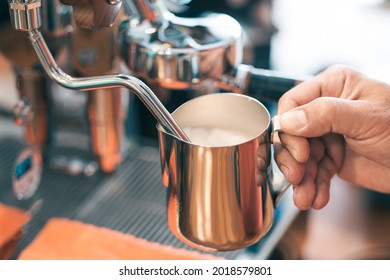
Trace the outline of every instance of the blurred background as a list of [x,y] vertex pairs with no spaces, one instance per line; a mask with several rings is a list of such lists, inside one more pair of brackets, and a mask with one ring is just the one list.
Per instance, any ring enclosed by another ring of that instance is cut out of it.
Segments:
[[[390,25],[390,1],[364,0],[335,0],[325,1],[317,0],[313,1],[305,0],[275,0],[274,5],[273,20],[279,31],[273,36],[271,47],[271,67],[281,71],[314,74],[332,64],[347,64],[374,78],[390,83],[390,55],[388,51],[390,44],[390,34],[387,30]],[[305,237],[287,230],[287,234],[291,237],[290,241],[300,243],[301,249],[301,258],[308,259],[381,258],[390,259],[390,224],[389,220],[390,212],[390,196],[371,192],[361,189],[357,186],[352,186],[336,178],[332,183],[330,203],[322,210],[305,212],[306,226]],[[297,232],[303,230],[296,226]]]
[[[390,1],[380,0],[224,0],[212,1],[194,0],[184,6],[170,5],[171,10],[179,16],[188,17],[198,16],[206,12],[226,13],[237,19],[245,29],[245,43],[244,62],[259,68],[276,70],[286,74],[313,75],[333,64],[347,64],[374,78],[390,83]],[[270,245],[261,242],[249,250],[256,251],[260,247],[267,248],[263,254],[253,254],[259,258],[282,259],[390,259],[390,196],[365,190],[357,186],[352,186],[336,178],[332,182],[330,203],[323,210],[300,212],[288,206],[284,211],[291,211],[293,215],[288,215],[288,220],[272,239]],[[0,52],[0,137],[17,151],[23,149],[22,132],[11,120],[11,113],[15,105],[19,100],[17,84],[12,62]],[[91,185],[116,183],[125,185],[126,180],[115,179],[115,175],[95,175],[91,178],[68,177],[68,175],[56,175],[56,179],[43,179],[43,183],[50,184],[61,181],[69,185],[81,184],[88,181],[88,187],[83,188],[83,192],[72,198],[86,201],[92,192],[93,197],[101,200],[103,195],[119,195],[107,191],[97,192]],[[2,167],[0,182],[3,196],[0,201],[7,201],[6,193],[11,184],[11,170],[15,157],[3,144],[0,148],[0,163]],[[130,157],[139,157],[147,164],[157,165],[152,171],[156,173],[151,184],[160,184],[160,173],[155,151],[148,148],[156,146],[156,139],[148,135],[147,145],[142,147],[142,152],[130,153]],[[52,212],[57,215],[83,217],[87,221],[96,223],[100,219],[88,215],[87,208],[79,206],[67,211]],[[82,133],[82,138],[70,138],[59,143],[81,143],[82,149],[89,149],[82,130],[86,127],[80,124],[77,133]],[[2,0],[1,15],[3,23],[8,13],[6,1]],[[134,114],[138,114],[140,109],[136,107],[129,107],[129,116],[134,119]],[[19,140],[20,144],[8,142],[14,138]],[[270,103],[269,108],[274,111],[276,104]],[[72,102],[85,102],[85,97]],[[48,165],[43,172],[52,172]],[[164,209],[162,200],[160,208],[154,212]],[[60,153],[74,152],[66,149]],[[130,163],[125,163],[123,167],[128,168]],[[55,208],[55,201],[50,206]]]
[[297,71],[303,73],[314,73],[332,64],[347,64],[357,68],[367,75],[389,82],[388,47],[390,36],[386,30],[390,23],[389,14],[389,1],[372,0],[310,1],[298,0],[290,1],[276,0],[274,4],[274,22],[280,31],[273,37],[271,57],[273,67],[283,71]]

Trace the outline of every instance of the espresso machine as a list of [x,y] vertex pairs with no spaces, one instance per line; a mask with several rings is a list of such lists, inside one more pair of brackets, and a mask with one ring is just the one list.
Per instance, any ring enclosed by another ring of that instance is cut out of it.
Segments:
[[[192,18],[178,17],[169,12],[163,1],[124,1],[122,10],[122,1],[64,1],[9,1],[11,23],[14,29],[26,32],[33,48],[28,48],[33,61],[19,65],[14,61],[18,79],[21,102],[16,108],[16,118],[19,123],[25,123],[25,137],[28,144],[36,147],[42,152],[51,139],[52,127],[50,115],[54,102],[47,92],[52,82],[75,91],[89,90],[87,97],[87,115],[92,150],[102,171],[108,173],[113,172],[123,159],[123,148],[126,136],[124,126],[128,104],[127,93],[119,88],[128,88],[145,104],[157,121],[163,121],[169,128],[173,120],[167,121],[169,114],[165,109],[174,110],[167,99],[180,99],[172,106],[176,106],[194,96],[222,90],[250,94],[264,100],[276,100],[287,90],[294,86],[299,79],[287,77],[265,70],[242,64],[243,54],[243,29],[237,21],[225,14],[210,14],[204,17]],[[25,101],[29,103],[34,114],[26,117]],[[174,91],[186,91],[188,97],[181,96]],[[61,64],[56,62],[55,56],[63,58]],[[172,130],[177,132],[178,128],[174,124]],[[43,71],[50,77],[51,81],[44,76]],[[72,25],[72,13],[76,26]],[[38,74],[31,74],[33,70]],[[68,5],[73,6],[72,11]]]
[[[1,52],[13,63],[20,99],[13,112],[17,124],[23,127],[25,144],[30,148],[16,159],[12,184],[20,200],[29,200],[40,188],[45,195],[46,206],[36,211],[41,219],[21,244],[21,248],[30,241],[42,225],[44,219],[53,215],[64,215],[141,236],[161,243],[182,246],[168,231],[161,233],[163,211],[161,207],[165,202],[158,187],[146,187],[160,184],[158,154],[153,147],[145,146],[129,147],[128,126],[135,126],[147,136],[153,138],[157,121],[182,140],[187,137],[169,113],[181,104],[194,97],[215,92],[232,92],[250,95],[261,101],[277,101],[282,94],[305,78],[292,76],[243,64],[243,28],[235,19],[224,14],[211,13],[193,18],[179,17],[168,10],[167,5],[182,5],[190,1],[171,0],[167,3],[161,0],[60,0],[51,1],[31,0],[8,0],[11,25],[2,32],[13,39],[1,46]],[[87,135],[89,150],[94,157],[89,161],[80,160],[76,163],[68,158],[51,158],[52,154],[47,152],[53,144],[59,114],[71,123],[74,108],[66,103],[82,107],[86,120],[80,134]],[[47,185],[59,180],[56,176],[60,176],[64,184],[85,184],[90,186],[68,191],[71,195],[66,202],[55,196],[53,188],[46,192]],[[288,214],[281,223],[279,232],[269,238],[272,242],[266,243],[260,257],[266,257],[297,212],[288,211],[291,205],[282,206]],[[242,251],[223,254],[228,258],[243,258]],[[135,104],[141,104],[137,110],[130,110]],[[50,174],[54,170],[65,172]]]

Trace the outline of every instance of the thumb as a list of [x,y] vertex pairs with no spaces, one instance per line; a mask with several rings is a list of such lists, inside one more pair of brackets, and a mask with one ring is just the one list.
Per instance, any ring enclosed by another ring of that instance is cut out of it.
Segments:
[[320,97],[304,105],[284,113],[280,117],[280,123],[282,131],[291,135],[306,137],[319,137],[331,132],[345,135],[346,136],[354,138],[358,138],[360,134],[367,130],[367,126],[371,125],[367,121],[367,115],[365,112],[369,106],[366,106],[363,101],[355,101],[338,98],[328,97]]

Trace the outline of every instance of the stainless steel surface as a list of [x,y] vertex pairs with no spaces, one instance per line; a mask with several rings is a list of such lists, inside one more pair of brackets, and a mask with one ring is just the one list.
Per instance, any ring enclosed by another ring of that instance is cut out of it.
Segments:
[[[73,29],[71,44],[57,44],[70,34],[69,7],[65,6],[58,1],[45,1],[42,6],[43,14],[44,30],[54,46],[55,51],[63,50],[64,45],[68,46],[66,55],[72,58],[68,66],[75,72],[88,78],[74,78],[64,73],[57,64],[39,31],[33,25],[26,25],[20,30],[28,30],[32,44],[44,69],[35,66],[19,67],[19,90],[21,96],[29,98],[34,112],[32,120],[25,125],[27,143],[42,150],[49,143],[50,135],[53,131],[48,123],[53,120],[48,111],[53,111],[54,104],[50,100],[50,81],[45,79],[43,69],[45,70],[54,81],[63,86],[76,90],[90,90],[87,106],[92,149],[98,160],[101,170],[108,173],[113,172],[123,159],[123,146],[126,141],[125,136],[125,122],[128,104],[128,100],[118,87],[122,86],[128,87],[140,97],[142,101],[159,121],[166,123],[167,127],[182,138],[186,136],[174,122],[168,112],[147,85],[136,78],[124,75],[105,75],[116,72],[117,68],[116,48],[115,43],[117,33],[114,28],[96,31]],[[74,5],[76,21],[80,11],[93,13],[93,27],[99,27],[115,19],[121,5],[121,1],[97,1],[62,1],[66,4]],[[26,9],[35,9],[38,13],[41,9],[40,0],[38,5],[25,1]],[[20,7],[10,3],[10,11]],[[100,76],[94,80],[94,76]]]
[[158,5],[156,5],[156,1],[150,0],[133,0],[131,1],[124,1],[125,10],[129,16],[136,17],[137,21],[141,22],[145,20],[152,22],[160,21],[163,20],[162,16],[158,8]]
[[121,88],[112,88],[110,89],[99,89],[89,92],[87,105],[88,117],[88,122],[90,131],[92,150],[96,156],[100,166],[103,171],[109,173],[117,169],[117,166],[124,160],[124,148],[126,144],[125,121],[127,113],[126,107],[129,101],[127,96],[127,92],[123,92]]
[[74,16],[77,25],[84,28],[92,29],[96,29],[104,27],[111,27],[114,23],[119,13],[121,7],[122,1],[96,0],[61,0],[62,3],[73,6]]
[[[243,65],[238,64],[242,61],[242,29],[238,22],[228,16],[215,14],[202,18],[191,19],[179,18],[168,12],[162,1],[154,1],[138,0],[133,2],[137,14],[128,21],[128,25],[121,24],[122,28],[122,36],[121,43],[122,55],[131,71],[140,77],[144,78],[152,85],[157,84],[165,88],[174,89],[190,88],[211,80],[217,81],[222,80],[219,84],[231,89],[231,81],[235,87],[240,79],[239,89],[241,93],[248,88],[248,72],[253,76],[253,71],[242,71]],[[73,89],[87,90],[99,87],[106,87],[124,86],[130,89],[138,95],[157,120],[164,124],[166,128],[176,134],[181,138],[188,140],[184,133],[176,124],[162,104],[148,87],[136,78],[123,75],[107,75],[94,81],[98,77],[78,78],[73,78],[63,72],[57,65],[39,32],[31,26],[26,26],[35,50],[46,71],[52,79],[61,85]],[[61,20],[64,6],[57,1],[44,4],[45,25],[47,29],[56,32],[65,28],[66,24]],[[120,1],[113,3],[97,0],[91,3],[84,1],[63,1],[65,4],[74,5],[75,10],[79,8],[93,9],[94,15],[104,20],[104,15],[97,11],[103,11],[103,5],[120,6]],[[51,24],[50,17],[59,18],[60,24]],[[240,76],[224,79],[230,73]],[[81,70],[85,72],[86,65],[82,65]],[[93,144],[101,140],[92,139]],[[79,65],[83,64],[81,55]],[[75,42],[83,41],[79,37]],[[108,41],[115,41],[115,35],[112,39]],[[117,157],[112,153],[111,158]],[[115,168],[109,167],[110,172]],[[276,101],[279,96],[274,97]],[[38,5],[35,9],[39,10]]]
[[[0,133],[0,143],[2,148],[0,152],[0,164],[5,168],[0,170],[0,202],[28,209],[38,201],[42,204],[41,209],[35,214],[33,219],[25,228],[24,234],[14,258],[33,240],[50,217],[66,217],[109,228],[136,236],[154,242],[179,248],[195,250],[176,239],[170,231],[166,222],[165,199],[165,191],[161,183],[160,174],[159,155],[157,147],[133,146],[128,151],[129,156],[123,163],[123,167],[113,176],[105,176],[98,172],[89,177],[79,176],[69,176],[61,172],[53,171],[50,166],[44,164],[42,181],[36,194],[31,201],[15,201],[10,185],[11,181],[11,175],[8,171],[13,165],[15,155],[23,146],[21,136],[14,137],[15,127],[0,120],[0,124],[3,129]],[[86,149],[87,140],[82,135],[76,134],[62,133],[57,145],[52,147],[49,155],[76,155],[86,161],[91,160],[91,156]],[[232,260],[244,251],[219,253],[216,255]]]
[[[126,143],[125,125],[129,105],[129,92],[123,88],[113,87],[96,89],[88,92],[86,104],[87,116],[92,151],[95,155],[100,167],[103,172],[110,173],[116,170],[125,157],[124,150]],[[120,72],[120,68],[116,50],[116,46],[115,42],[117,38],[116,25],[115,27],[96,30],[89,30],[75,27],[72,33],[72,42],[70,50],[71,56],[71,69],[81,77],[87,77],[105,75]]]
[[62,36],[71,31],[72,27],[72,8],[68,6],[61,4],[60,0],[44,0],[42,3],[41,14],[41,18],[42,24],[40,29],[44,34],[48,34],[53,35],[57,37]]
[[[89,177],[81,176],[70,176],[52,169],[50,165],[44,164],[42,171],[44,175],[35,196],[31,199],[26,201],[16,201],[11,187],[12,183],[12,176],[9,171],[13,166],[17,155],[24,147],[22,136],[19,129],[12,123],[0,118],[0,124],[2,128],[0,132],[0,166],[4,167],[0,169],[0,202],[26,209],[35,209],[32,221],[24,229],[23,237],[13,258],[17,258],[21,250],[28,246],[49,219],[53,217],[66,217],[109,228],[162,244],[190,250],[196,250],[182,243],[172,234],[167,225],[166,206],[166,191],[161,182],[160,172],[159,152],[156,147],[144,146],[132,146],[128,151],[128,157],[123,163],[123,167],[116,172],[114,176],[108,176],[98,172]],[[213,254],[228,259],[263,259],[268,257],[278,240],[296,215],[296,209],[291,202],[291,196],[283,196],[281,204],[277,210],[278,216],[272,229],[261,243],[250,249],[226,252],[218,252]],[[76,156],[86,162],[92,161],[91,154],[87,151],[88,141],[85,135],[66,132],[61,132],[56,145],[51,147],[48,155],[53,159],[65,155],[69,157]],[[40,205],[37,210],[36,204]]]
[[[42,67],[37,66],[38,61],[33,48],[30,44],[26,44],[27,36],[21,32],[9,31],[7,26],[3,26],[2,30],[7,36],[2,45],[2,52],[9,58],[13,64],[16,77],[16,82],[19,98],[23,100],[28,100],[31,110],[31,116],[28,121],[24,121],[20,118],[14,119],[18,122],[22,121],[26,143],[44,152],[45,148],[50,144],[53,132],[53,114],[54,108],[51,95],[52,91],[52,84],[45,74]],[[70,28],[70,7],[66,7],[60,4],[59,0],[49,1],[21,1],[9,1],[10,14],[15,13],[14,9],[23,7],[30,12],[25,14],[26,18],[26,24],[21,28],[14,25],[19,25],[16,18],[11,17],[11,25],[18,30],[33,30],[40,26],[48,37],[49,44],[55,54],[63,52],[67,46],[66,37]],[[41,24],[32,24],[37,21]]]
[[62,155],[60,156],[54,156],[50,161],[49,165],[54,171],[61,172],[68,175],[73,176],[87,176],[87,177],[95,175],[99,168],[98,164],[94,161],[86,161],[79,157],[75,156],[70,156],[72,157]]
[[26,97],[20,99],[13,109],[13,114],[16,125],[23,126],[25,125],[32,120],[33,116],[33,112],[30,103]]
[[177,124],[159,100],[147,85],[137,78],[129,75],[122,74],[93,77],[80,78],[72,77],[65,73],[58,67],[47,46],[42,36],[38,30],[29,31],[29,37],[42,65],[50,77],[60,85],[67,88],[75,90],[91,90],[100,88],[125,87],[138,96],[157,120],[166,126],[168,130],[179,138],[188,140],[185,134]]
[[168,222],[170,228],[177,238],[190,245],[205,250],[235,250],[247,247],[259,241],[268,231],[272,227],[276,202],[289,184],[274,172],[271,158],[270,123],[270,117],[266,108],[258,101],[248,96],[237,94],[211,94],[193,99],[179,107],[172,115],[182,128],[195,128],[222,129],[232,131],[236,134],[245,135],[246,141],[233,145],[210,146],[182,141],[164,130],[163,126],[158,126],[163,183],[168,189],[168,204],[167,208]]
[[41,24],[41,16],[40,14],[41,0],[8,0],[11,20],[11,24],[16,30],[20,30],[25,31],[39,28]]
[[[49,82],[44,73],[38,67],[38,69],[31,67],[19,67],[15,69],[17,79],[17,83],[20,99],[27,99],[32,112],[31,117],[23,123],[24,136],[27,144],[40,150],[43,151],[46,146],[51,140],[53,131],[52,131],[50,123],[53,116],[50,116],[50,101]],[[17,123],[18,119],[16,119]]]
[[248,94],[273,101],[277,101],[281,95],[301,81],[300,77],[263,69],[257,69],[249,65],[242,64],[243,54],[243,30],[236,20],[226,15],[220,14],[210,14],[204,17],[192,18],[182,18],[169,13],[161,0],[155,2],[151,1],[138,0],[125,2],[131,12],[131,16],[127,23],[120,26],[120,46],[122,58],[129,69],[136,75],[146,79],[149,83],[157,85],[166,89],[185,89],[196,88],[206,81],[214,81],[218,88],[229,91]]
[[183,5],[187,4],[193,0],[166,0],[174,4],[181,5]]
[[205,17],[197,18],[180,18],[168,12],[162,1],[159,0],[152,4],[147,1],[135,1],[140,12],[129,19],[126,25],[121,24],[120,43],[121,54],[126,65],[135,75],[145,78],[148,82],[157,84],[163,88],[172,89],[186,89],[199,85],[203,82],[212,79],[220,79],[222,75],[234,69],[242,60],[242,29],[238,22],[229,16],[220,14],[211,14]]
[[[43,210],[38,213],[36,222],[30,225],[20,246],[20,250],[30,242],[48,218],[58,216],[79,218],[85,221],[127,232],[154,241],[179,247],[183,245],[169,231],[166,224],[165,207],[165,190],[160,183],[158,156],[158,150],[141,147],[129,154],[129,160],[112,176],[103,176],[99,172],[88,178],[67,176],[45,165],[43,180],[38,191],[44,198]],[[352,63],[377,76],[389,79],[384,66],[388,52],[386,45],[385,27],[389,19],[387,9],[378,9],[371,6],[357,9],[348,5],[336,5],[343,13],[330,24],[324,17],[324,11],[334,11],[334,5],[321,5],[322,9],[312,9],[316,4],[309,5],[310,13],[304,13],[308,10],[307,3],[289,3],[292,1],[275,1],[280,4],[275,9],[280,30],[273,44],[273,65],[277,68],[288,72],[312,73],[342,57],[344,62]],[[304,248],[303,259],[365,258],[355,252],[368,252],[373,246],[389,249],[388,207],[370,212],[359,197],[370,198],[365,191],[355,186],[346,187],[338,179],[331,190],[335,192],[329,206],[321,211],[310,211],[308,239],[302,242]],[[283,233],[291,233],[290,223],[294,220],[297,211],[292,202],[292,188],[283,196],[276,211],[280,216],[268,234],[257,244],[250,249],[225,253],[228,258],[263,259],[268,257]],[[10,132],[7,128],[13,124],[4,123],[0,118],[0,139],[1,143],[0,156],[0,201],[5,202],[13,202],[11,170],[17,156],[24,147],[18,130],[18,141],[14,137],[15,129]],[[9,41],[12,50],[18,53],[17,61],[12,57],[14,65],[35,65],[36,57],[26,47],[30,46],[25,33],[17,32],[10,33],[2,28],[0,45]],[[85,151],[89,141],[78,136],[75,140],[59,135],[60,145],[69,145],[82,146],[84,150],[59,147],[53,149],[54,155],[63,153],[69,159],[72,154],[87,158],[91,155]],[[239,84],[235,89],[229,88],[225,90],[249,93],[246,89],[252,77],[250,71],[242,73],[242,79],[238,75],[242,64],[231,72],[226,73],[227,86]],[[1,80],[2,105],[12,103],[13,87],[6,87],[13,77],[2,73]],[[346,27],[354,27],[364,25],[363,32],[354,33],[340,44],[332,44],[341,38]],[[17,26],[27,26],[22,20],[36,17],[33,13],[19,11],[16,18],[22,17]],[[51,41],[46,37],[44,7],[42,7],[42,30],[46,40]],[[319,29],[328,30],[331,38],[318,33]],[[315,42],[310,49],[312,53],[307,53],[309,41]],[[307,32],[302,32],[302,26],[309,27],[310,37]],[[345,13],[352,15],[345,26]],[[16,39],[15,34],[25,38],[26,42]],[[382,42],[372,48],[372,41]],[[41,5],[58,1],[46,0]],[[51,52],[57,53],[50,43]],[[369,32],[373,30],[383,30],[375,33]],[[371,203],[379,205],[377,199]],[[3,54],[9,55],[2,49]]]
[[271,121],[272,125],[272,130],[275,132],[283,131],[281,129],[280,121],[280,117],[281,116],[277,115],[273,117],[272,117]]
[[[242,29],[234,19],[224,15],[210,15],[204,18],[186,19],[176,17],[167,11],[161,1],[135,1],[139,16],[131,18],[126,28],[122,29],[123,39],[121,44],[123,57],[128,54],[126,61],[128,68],[152,85],[159,85],[169,89],[184,89],[196,87],[210,81],[219,81],[224,74],[233,72],[241,63],[242,55]],[[268,124],[264,127],[265,131],[246,144],[238,145],[221,156],[233,158],[238,155],[241,162],[248,160],[248,164],[240,166],[222,161],[222,169],[227,175],[226,168],[233,170],[238,167],[238,173],[231,173],[229,178],[240,177],[241,185],[229,184],[227,195],[221,202],[215,196],[212,203],[222,203],[227,216],[217,216],[217,232],[202,232],[203,226],[198,227],[204,217],[202,211],[195,211],[203,205],[196,205],[183,220],[178,220],[176,204],[181,202],[171,190],[168,207],[168,223],[177,237],[186,243],[202,249],[237,250],[255,243],[267,233],[272,226],[274,215],[274,205],[279,197],[275,181],[270,174],[272,167],[269,163],[270,152],[269,133],[269,115]],[[61,70],[51,54],[41,34],[34,26],[26,25],[23,30],[29,30],[29,38],[40,61],[50,78],[64,87],[74,90],[92,90],[89,107],[90,123],[95,152],[99,156],[102,169],[112,171],[121,160],[120,147],[122,128],[117,125],[115,115],[118,104],[110,104],[115,98],[114,89],[124,86],[137,95],[167,131],[166,137],[174,137],[174,142],[193,147],[196,154],[198,147],[192,146],[189,139],[147,85],[137,78],[122,74],[87,77],[83,78],[70,76]],[[88,17],[76,12],[76,21],[83,26],[98,27],[113,19],[114,14],[98,5],[104,2],[96,0],[97,5],[92,5],[92,20],[90,10]],[[169,162],[168,172],[180,172],[188,166]],[[255,166],[262,160],[256,161],[256,153],[263,158],[264,166]],[[84,5],[87,1],[65,1],[69,4]],[[190,236],[190,241],[180,236],[185,229]],[[107,118],[101,119],[108,112],[113,113],[107,126]],[[110,94],[109,103],[105,98],[102,91]],[[219,186],[212,194],[217,194],[223,189]],[[177,231],[176,222],[185,227]],[[189,224],[189,216],[198,222]],[[102,106],[106,108],[101,115],[98,111]],[[237,226],[225,229],[234,222]],[[94,17],[97,15],[102,21],[97,22]],[[245,186],[246,180],[250,180],[249,187]],[[203,197],[195,194],[194,199]],[[109,138],[115,141],[104,142]],[[142,68],[130,68],[135,65]],[[217,239],[217,245],[211,245]],[[175,183],[169,186],[178,187]],[[255,200],[254,205],[248,202]],[[215,220],[208,224],[209,228]]]

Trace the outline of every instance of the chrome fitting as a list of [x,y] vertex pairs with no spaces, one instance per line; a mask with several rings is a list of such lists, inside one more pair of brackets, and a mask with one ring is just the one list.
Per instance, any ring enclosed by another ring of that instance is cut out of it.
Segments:
[[123,0],[108,0],[109,4],[114,5],[120,4],[122,1]]
[[11,26],[17,30],[25,31],[29,31],[37,29],[41,26],[41,15],[40,10],[41,4],[41,0],[8,0],[11,22]]

